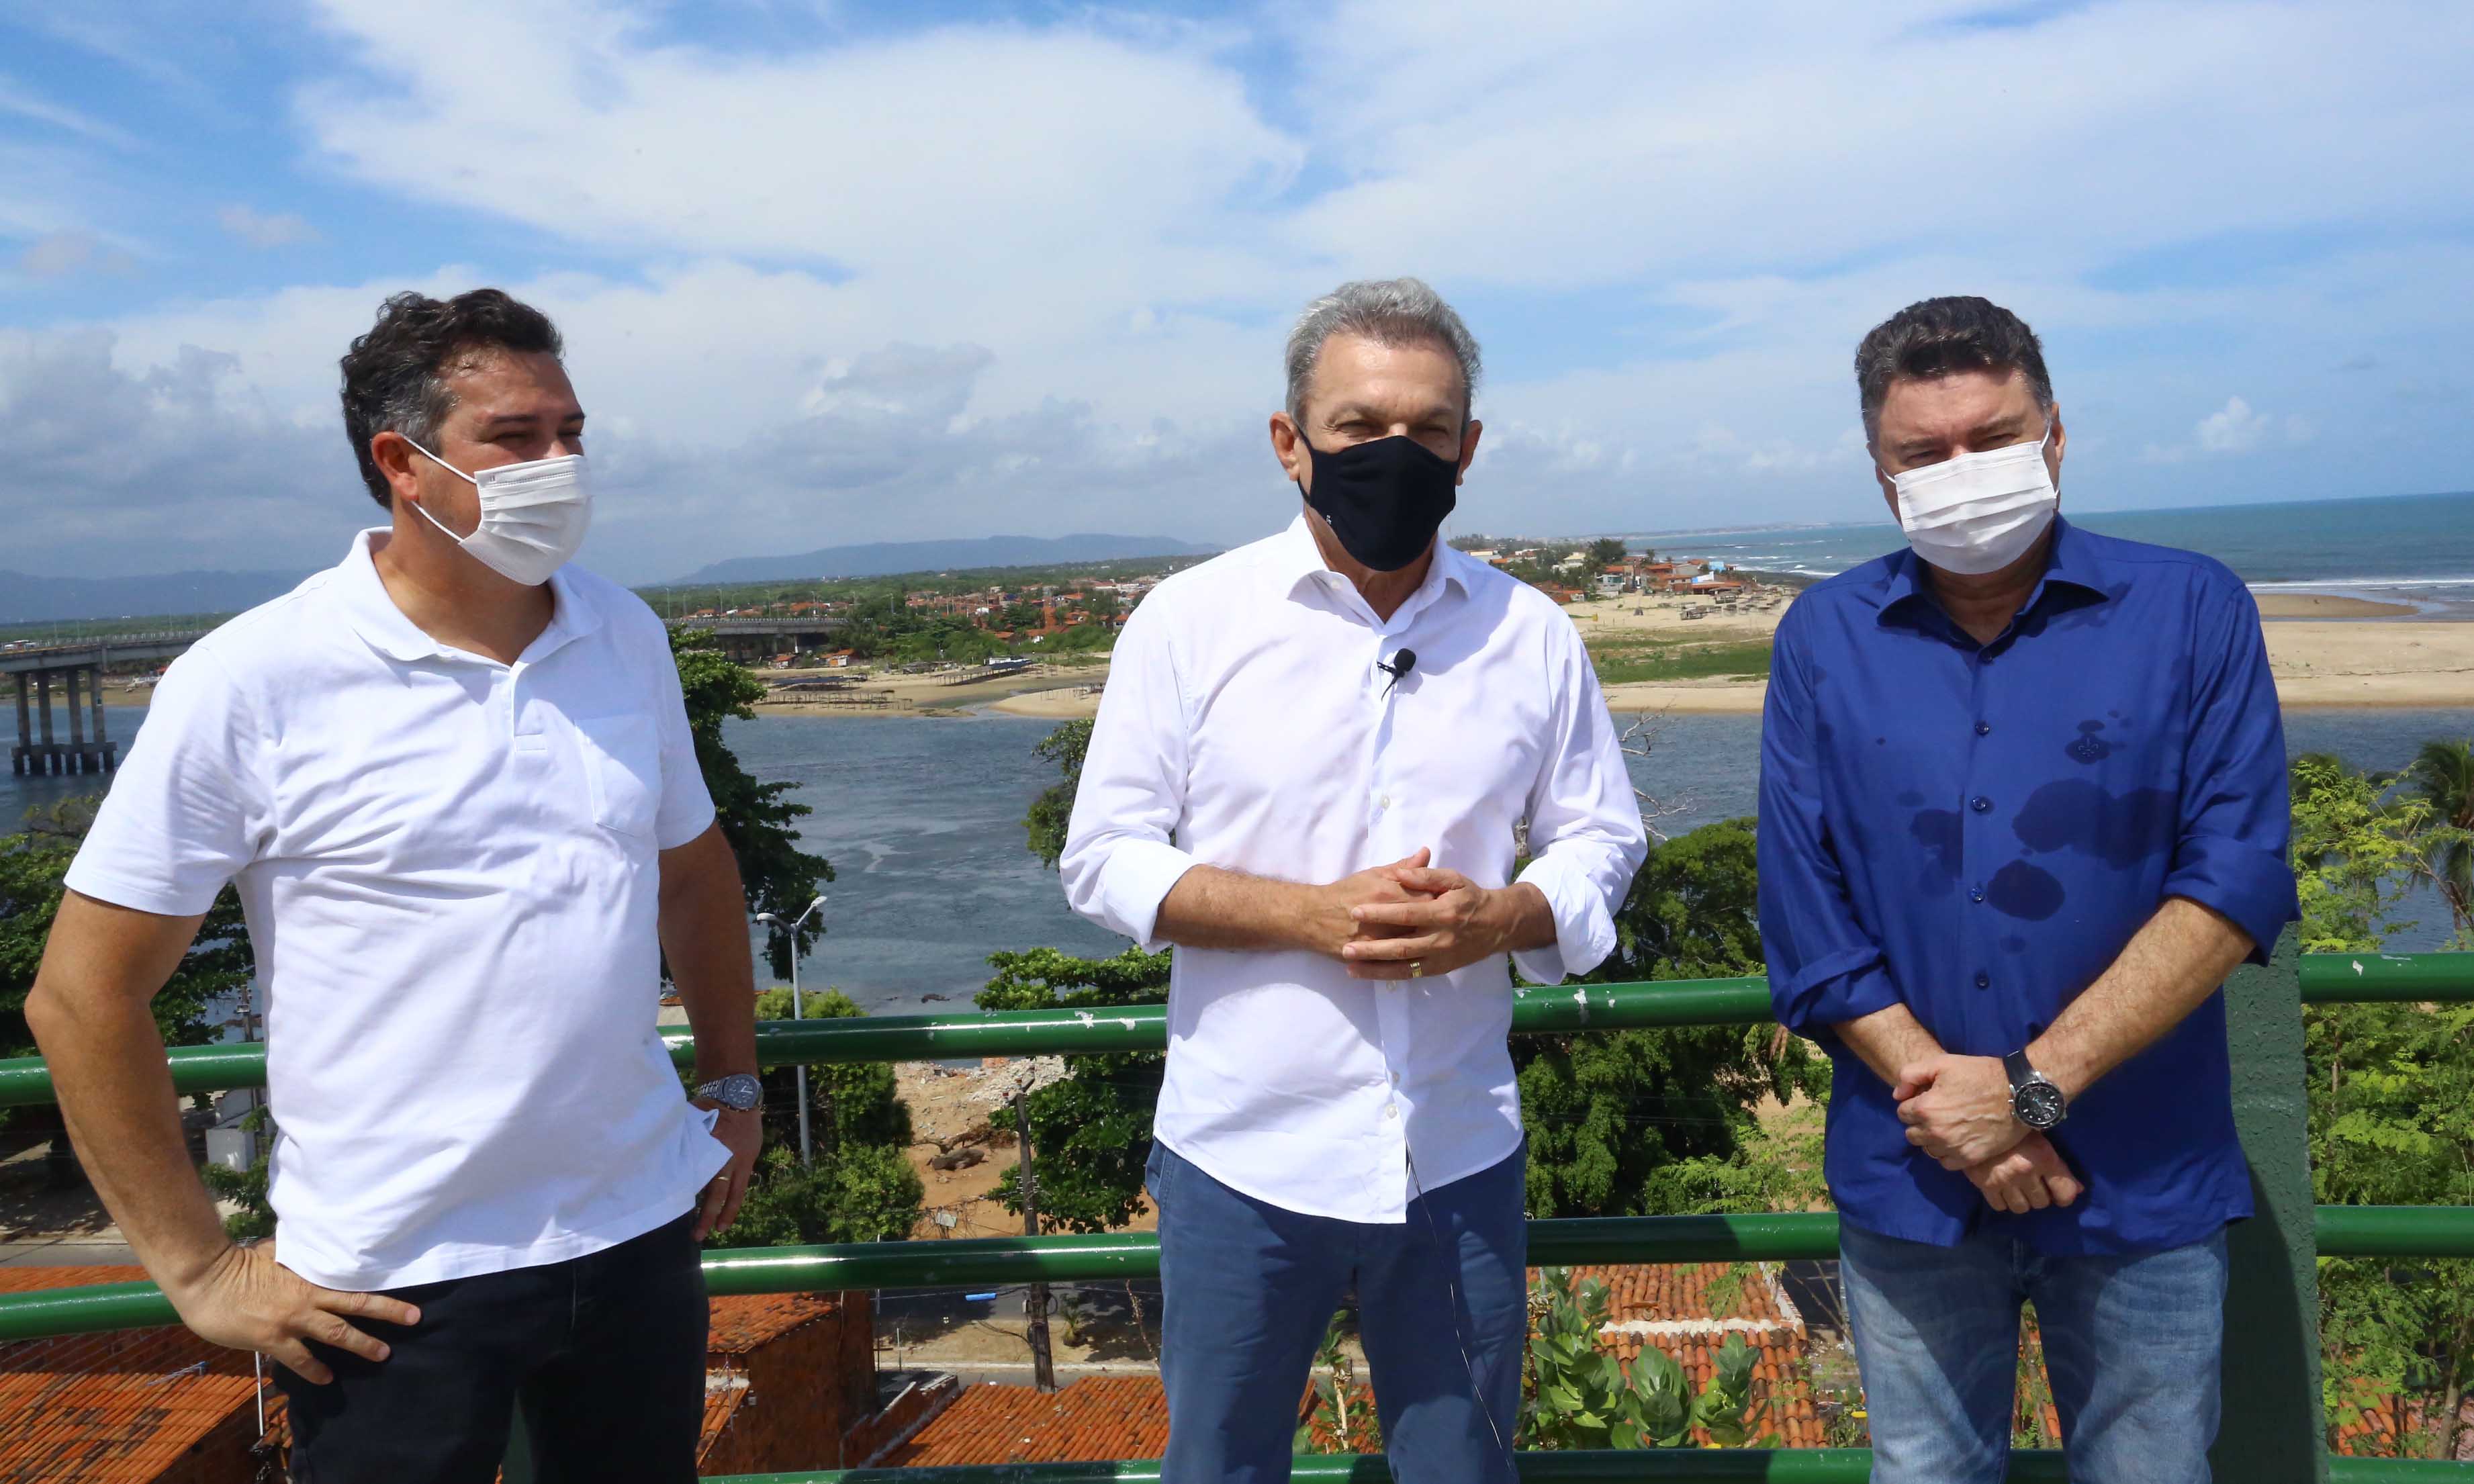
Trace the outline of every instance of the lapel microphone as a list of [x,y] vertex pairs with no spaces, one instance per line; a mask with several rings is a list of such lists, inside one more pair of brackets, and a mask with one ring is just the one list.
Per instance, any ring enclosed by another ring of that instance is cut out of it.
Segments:
[[1390,664],[1377,659],[1376,668],[1392,678],[1386,688],[1385,694],[1389,695],[1394,689],[1414,670],[1417,661],[1416,652],[1412,649],[1404,647],[1395,651]]

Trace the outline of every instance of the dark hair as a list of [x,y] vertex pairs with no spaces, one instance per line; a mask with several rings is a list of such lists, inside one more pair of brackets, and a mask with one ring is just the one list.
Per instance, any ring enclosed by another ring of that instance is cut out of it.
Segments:
[[2050,411],[2053,401],[2051,386],[2037,336],[2020,317],[1979,296],[1949,296],[1922,301],[1905,307],[1866,334],[1856,352],[1855,362],[1863,424],[1868,443],[1878,434],[1878,421],[1891,382],[1897,377],[1930,378],[1960,371],[1983,370],[2024,373],[2039,408]]
[[562,339],[549,318],[498,289],[485,287],[441,301],[412,291],[385,299],[373,328],[353,341],[341,361],[341,401],[346,430],[369,493],[381,506],[391,508],[390,491],[371,453],[371,441],[379,431],[394,431],[434,450],[439,426],[454,404],[444,377],[478,352],[500,350],[521,353],[562,354]]

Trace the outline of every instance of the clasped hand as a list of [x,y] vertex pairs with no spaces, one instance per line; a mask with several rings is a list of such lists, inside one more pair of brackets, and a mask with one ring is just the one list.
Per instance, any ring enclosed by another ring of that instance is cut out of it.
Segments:
[[1909,1142],[1952,1171],[1964,1173],[1996,1208],[2018,1213],[2074,1203],[2084,1188],[2045,1135],[2030,1130],[2015,1116],[2009,1080],[1999,1058],[1942,1054],[1904,1067],[1894,1092]]
[[1508,939],[1493,892],[1455,871],[1430,868],[1431,851],[1423,848],[1398,863],[1359,872],[1323,888],[1312,934],[1316,949],[1346,962],[1352,978],[1396,980],[1443,975],[1505,952]]

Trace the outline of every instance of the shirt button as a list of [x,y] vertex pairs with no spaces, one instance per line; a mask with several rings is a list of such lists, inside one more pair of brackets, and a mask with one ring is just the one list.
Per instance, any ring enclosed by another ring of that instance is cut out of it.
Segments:
[[1988,735],[1991,730],[1990,723],[1980,720],[1976,723],[1975,732],[1979,737]]
[[1971,889],[1970,896],[1972,901],[1980,904],[1985,900],[1985,893],[1981,888]]
[[1396,1104],[1387,1104],[1385,1114],[1387,1120],[1397,1120],[1398,1111]]
[[1990,981],[1989,974],[1980,971],[1975,978],[1976,986],[1980,989],[1989,987]]
[[1993,807],[1990,799],[1980,795],[1974,798],[1971,802],[1971,808],[1979,814],[1987,812]]
[[1377,805],[1378,809],[1387,810],[1392,806],[1393,801],[1390,795],[1384,794],[1378,798]]

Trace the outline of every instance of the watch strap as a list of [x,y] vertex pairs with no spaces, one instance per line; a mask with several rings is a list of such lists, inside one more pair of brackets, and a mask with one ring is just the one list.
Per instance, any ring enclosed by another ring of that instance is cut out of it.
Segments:
[[2038,1075],[2028,1062],[2025,1052],[2023,1048],[2004,1055],[2001,1059],[2010,1085],[2014,1092]]

